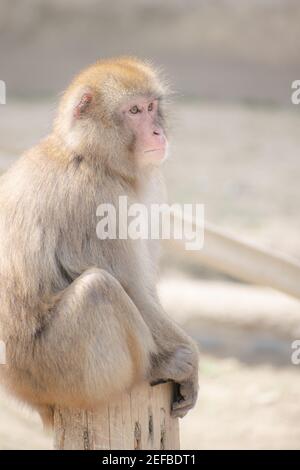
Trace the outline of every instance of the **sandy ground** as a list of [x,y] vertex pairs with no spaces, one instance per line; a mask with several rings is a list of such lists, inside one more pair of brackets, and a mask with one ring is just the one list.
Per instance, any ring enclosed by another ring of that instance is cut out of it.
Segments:
[[281,369],[268,365],[245,366],[234,359],[216,359],[205,355],[202,359],[200,380],[201,384],[200,398],[197,407],[182,421],[181,432],[182,448],[197,449],[299,449],[300,430],[299,421],[300,417],[299,396],[300,378],[299,369]]
[[0,32],[1,79],[5,80],[10,94],[41,96],[64,89],[74,73],[100,58],[125,54],[152,60],[159,66],[163,66],[166,73],[172,80],[175,89],[186,95],[203,96],[212,99],[264,101],[288,105],[290,101],[290,84],[299,77],[300,67],[298,50],[300,9],[298,0],[186,0],[126,0],[126,9],[122,0],[107,2],[96,0],[81,1],[77,0],[28,0],[21,2],[2,0],[0,4]]
[[[184,265],[173,264],[168,258],[164,263],[164,277],[160,287],[160,294],[167,311],[197,338],[202,352],[200,380],[201,384],[200,399],[194,411],[181,422],[182,448],[300,448],[300,366],[293,366],[290,359],[292,339],[300,338],[300,303],[272,290],[237,284],[202,270],[192,272]],[[171,201],[204,203],[208,220],[248,239],[300,258],[299,223],[300,171],[299,157],[300,139],[299,129],[300,117],[298,110],[272,107],[251,107],[239,105],[217,105],[212,103],[182,102],[174,106],[171,132],[173,136],[172,157],[166,168]],[[12,102],[0,108],[0,171],[5,169],[25,149],[33,144],[48,131],[54,107],[54,102]],[[38,417],[1,394],[0,403],[0,449],[51,448],[51,437],[43,435]]]

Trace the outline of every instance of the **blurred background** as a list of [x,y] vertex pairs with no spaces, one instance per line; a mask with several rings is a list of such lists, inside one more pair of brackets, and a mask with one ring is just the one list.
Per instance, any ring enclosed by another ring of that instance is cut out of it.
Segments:
[[[59,95],[76,72],[99,58],[129,53],[150,60],[164,71],[175,91],[171,116],[172,159],[165,166],[170,202],[196,202],[205,204],[206,220],[244,239],[300,259],[299,214],[300,190],[300,107],[291,103],[291,83],[300,77],[300,2],[295,0],[132,0],[111,2],[98,0],[2,0],[0,4],[0,77],[7,85],[7,105],[0,105],[0,172],[4,171],[20,154],[48,132]],[[198,340],[201,352],[199,401],[196,407],[181,423],[182,449],[300,449],[300,367],[291,364],[291,341],[300,338],[300,302],[271,289],[246,284],[182,258],[163,258],[159,291],[166,310]],[[0,449],[38,449],[51,447],[51,438],[43,433],[38,417],[1,393],[0,410]]]

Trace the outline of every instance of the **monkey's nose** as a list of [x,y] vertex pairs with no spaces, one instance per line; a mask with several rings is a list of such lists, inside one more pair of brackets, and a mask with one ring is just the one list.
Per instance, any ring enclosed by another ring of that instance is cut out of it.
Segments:
[[153,133],[155,135],[159,135],[157,136],[161,135],[160,131],[156,130],[154,130]]

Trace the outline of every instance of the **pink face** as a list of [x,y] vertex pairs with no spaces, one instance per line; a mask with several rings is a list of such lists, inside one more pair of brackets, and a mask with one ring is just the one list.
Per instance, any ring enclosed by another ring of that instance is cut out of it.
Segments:
[[147,99],[143,97],[139,97],[128,102],[122,109],[123,116],[124,116],[126,125],[131,129],[135,137],[135,154],[140,167],[149,164],[159,164],[165,159],[167,148],[167,140],[163,129],[159,122],[158,108],[159,104],[158,99]]

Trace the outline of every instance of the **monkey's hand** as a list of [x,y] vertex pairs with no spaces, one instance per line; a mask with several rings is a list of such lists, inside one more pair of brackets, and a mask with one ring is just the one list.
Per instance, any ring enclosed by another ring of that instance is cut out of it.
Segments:
[[196,403],[198,391],[198,351],[194,344],[180,346],[170,355],[168,359],[163,359],[161,364],[156,367],[153,372],[153,378],[152,383],[157,383],[167,381],[175,382],[176,386],[174,399],[172,406],[171,415],[174,417],[184,417],[190,409],[192,409]]

